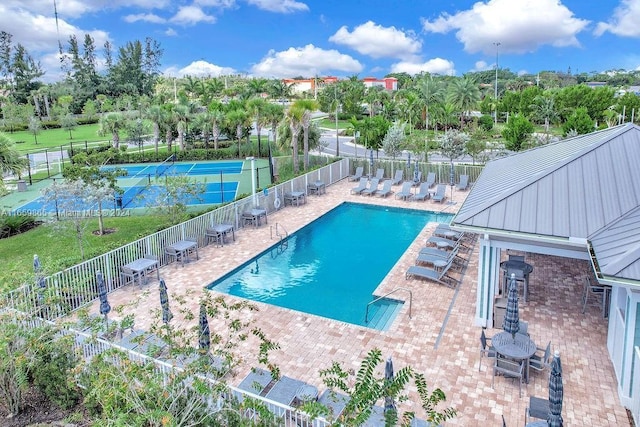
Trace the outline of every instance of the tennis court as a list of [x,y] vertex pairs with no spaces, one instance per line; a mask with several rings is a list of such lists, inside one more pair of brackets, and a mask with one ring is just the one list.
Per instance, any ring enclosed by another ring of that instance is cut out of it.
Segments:
[[[118,178],[118,185],[124,192],[111,202],[102,205],[102,209],[136,209],[171,204],[164,190],[166,179],[173,176],[189,176],[192,182],[200,186],[197,197],[189,196],[180,201],[190,206],[217,204],[233,201],[239,193],[248,193],[251,188],[251,167],[247,162],[238,161],[173,162],[170,158],[166,162],[147,164],[132,164],[105,166],[105,169],[121,168],[127,174]],[[97,205],[89,204],[72,198],[66,199],[59,197],[57,201],[48,201],[43,197],[38,197],[14,207],[13,212],[35,215],[48,215],[65,210],[76,211],[91,211],[97,209]],[[259,179],[264,183],[269,181],[268,163],[258,166]],[[260,163],[268,162],[260,159]]]

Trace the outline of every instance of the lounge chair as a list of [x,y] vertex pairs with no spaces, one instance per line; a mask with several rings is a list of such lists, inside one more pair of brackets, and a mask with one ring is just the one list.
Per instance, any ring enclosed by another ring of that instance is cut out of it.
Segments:
[[459,183],[457,185],[456,189],[462,191],[464,191],[468,189],[469,181],[468,183],[469,177],[468,175],[462,175],[461,174]]
[[365,177],[361,177],[358,186],[351,189],[351,194],[361,194],[367,187],[368,179]]
[[455,248],[451,251],[444,251],[432,248],[424,248],[427,249],[432,249],[435,253],[426,252],[428,251],[423,252],[421,251],[416,259],[416,264],[430,264],[435,266],[440,262],[447,262],[454,261],[458,254],[458,248]]
[[381,189],[376,191],[375,194],[381,197],[385,197],[394,191],[391,190],[392,182],[392,180],[385,180]]
[[380,181],[384,179],[384,169],[382,168],[380,168],[376,170],[376,174],[374,178],[377,178],[379,182]]
[[436,177],[435,172],[429,172],[425,181],[428,184],[428,188],[432,188],[435,184],[435,181]]
[[357,181],[361,178],[362,178],[364,170],[364,167],[360,166],[356,168],[355,174],[348,177],[349,181]]
[[406,278],[412,277],[416,277],[425,279],[433,281],[437,283],[442,284],[449,287],[452,287],[451,281],[445,280],[445,278],[452,280],[452,278],[446,275],[452,265],[453,261],[451,259],[441,270],[437,270],[430,268],[416,265],[410,266],[406,273]]
[[464,233],[454,230],[450,226],[443,224],[439,224],[436,228],[433,233],[436,236],[451,238],[455,240],[459,240],[464,237],[465,237]]
[[438,184],[437,188],[436,189],[436,193],[432,196],[432,200],[438,202],[442,203],[445,199],[446,197],[445,192],[446,194],[446,186],[443,184]]
[[415,174],[412,183],[412,185],[415,187],[419,186],[422,181],[422,172],[420,171],[419,170],[416,176]]
[[413,197],[414,200],[419,200],[423,201],[429,198],[430,196],[428,184],[429,183],[425,182],[420,184],[419,190]]
[[462,242],[460,237],[459,239],[441,237],[433,235],[428,238],[426,242],[427,244],[436,245],[440,249],[446,248],[447,249],[452,249],[460,246]]
[[406,200],[412,197],[413,193],[411,191],[412,185],[412,181],[407,181],[403,183],[403,184],[400,192],[396,193],[395,197],[397,198],[395,199],[401,198],[404,200]]
[[402,183],[403,179],[403,171],[402,169],[398,169],[397,171],[396,169],[395,175],[392,181],[392,185],[398,185]]
[[360,194],[367,195],[372,195],[377,191],[378,191],[379,180],[380,179],[373,177],[369,183],[369,187],[363,190]]
[[238,386],[238,390],[239,389],[250,392],[255,394],[260,395],[267,386],[273,381],[273,377],[271,373],[263,369],[258,368],[251,371],[241,382]]
[[[299,404],[304,402],[297,402],[295,401],[315,400],[318,395],[318,389],[300,380],[285,376],[282,376],[279,380],[275,382],[265,396],[265,398],[290,406]],[[304,396],[301,395],[302,392]]]

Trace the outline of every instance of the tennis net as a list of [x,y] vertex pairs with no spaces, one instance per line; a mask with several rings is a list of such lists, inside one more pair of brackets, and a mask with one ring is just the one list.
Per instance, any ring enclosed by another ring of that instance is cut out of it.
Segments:
[[[139,179],[136,183],[125,190],[124,193],[116,198],[116,204],[121,205],[120,208],[125,208],[139,196],[143,191],[150,186],[151,177],[150,175],[146,175]],[[118,197],[120,198],[120,202],[118,204]]]
[[160,164],[156,167],[156,171],[155,174],[156,178],[164,175],[173,167],[175,159],[174,155],[171,155]]

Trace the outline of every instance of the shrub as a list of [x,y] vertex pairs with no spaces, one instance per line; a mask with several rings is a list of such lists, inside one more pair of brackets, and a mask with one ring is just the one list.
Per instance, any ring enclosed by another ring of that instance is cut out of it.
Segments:
[[478,123],[484,130],[488,131],[492,131],[494,124],[494,120],[491,116],[487,115],[483,115],[478,119]]

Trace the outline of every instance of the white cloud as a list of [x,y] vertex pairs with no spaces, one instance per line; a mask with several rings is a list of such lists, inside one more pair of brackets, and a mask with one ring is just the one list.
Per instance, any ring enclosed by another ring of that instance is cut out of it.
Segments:
[[291,13],[303,11],[308,11],[309,7],[304,3],[293,0],[247,0],[247,3],[255,6],[260,9],[272,12],[283,13]]
[[640,26],[637,25],[640,20],[640,1],[634,0],[622,0],[619,6],[615,9],[612,17],[606,22],[599,22],[594,32],[597,37],[608,31],[616,35],[628,37],[636,37],[640,36]]
[[495,68],[495,64],[489,64],[484,61],[480,60],[481,61],[477,61],[474,65],[474,68],[470,71],[484,71],[488,70],[493,69]]
[[236,5],[236,0],[195,0],[193,4],[197,4],[201,6],[209,7],[213,7],[221,9],[231,8]]
[[329,41],[351,48],[360,53],[376,58],[388,57],[393,58],[408,59],[420,52],[422,45],[413,32],[399,30],[394,27],[385,27],[378,25],[371,21],[367,22],[354,28],[353,32],[350,32],[346,26],[341,27],[336,33],[329,38]]
[[411,75],[415,75],[423,72],[427,72],[432,74],[447,75],[455,75],[454,62],[440,58],[434,58],[422,63],[404,61],[391,65],[391,73],[399,73],[404,72]]
[[142,13],[140,14],[133,14],[124,16],[124,21],[128,23],[134,23],[140,21],[154,23],[158,24],[166,22],[165,19],[155,14],[146,14]]
[[198,60],[193,62],[185,67],[184,68],[172,67],[167,68],[163,73],[165,76],[174,77],[192,76],[197,77],[205,76],[206,77],[217,77],[223,75],[235,74],[238,72],[232,68],[218,66],[202,60]]
[[169,20],[172,22],[177,24],[186,26],[189,25],[195,25],[201,22],[215,23],[216,18],[203,12],[201,8],[196,6],[182,6],[174,16]]
[[[113,10],[126,7],[146,10],[159,9],[163,9],[171,4],[171,0],[93,0],[89,1],[83,0],[56,0],[58,17],[78,18],[88,13],[103,11],[107,9]],[[3,0],[2,4],[11,9],[28,11],[35,14],[53,15],[53,2],[40,0]]]
[[178,35],[177,31],[176,31],[172,28],[167,28],[164,32],[165,35],[170,37],[174,37]]
[[334,70],[352,73],[357,73],[361,72],[363,68],[362,64],[350,56],[341,53],[336,50],[327,50],[319,48],[311,44],[297,48],[292,47],[287,50],[278,52],[271,51],[257,64],[252,67],[252,73],[258,76],[275,77],[312,76],[318,74],[323,74],[327,71]]
[[584,30],[590,21],[575,18],[572,12],[557,0],[490,0],[486,3],[476,2],[471,9],[451,15],[443,14],[433,21],[422,20],[424,31],[436,33],[447,33],[455,29],[457,38],[464,46],[465,51],[471,53],[482,52],[486,54],[495,54],[495,42],[501,42],[500,51],[508,53],[521,53],[532,52],[544,45],[551,45],[556,47],[579,46],[577,34]]

